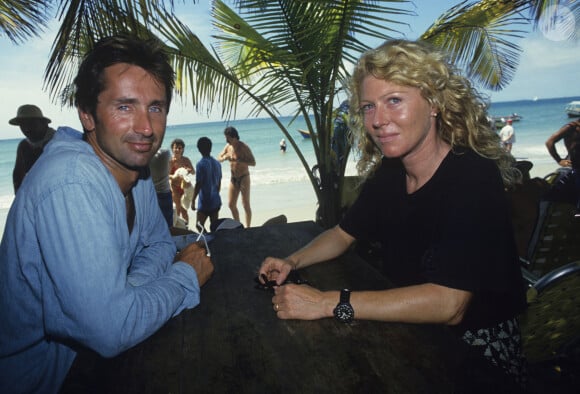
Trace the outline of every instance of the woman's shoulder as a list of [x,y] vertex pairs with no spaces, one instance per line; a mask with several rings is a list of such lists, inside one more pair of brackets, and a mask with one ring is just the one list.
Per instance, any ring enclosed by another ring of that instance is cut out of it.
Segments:
[[458,171],[471,173],[476,170],[484,171],[497,170],[497,166],[494,160],[480,155],[470,148],[461,147],[459,148],[455,148],[450,151],[448,157],[453,165],[453,168]]
[[445,166],[441,174],[446,179],[456,185],[462,185],[466,187],[469,185],[488,185],[495,184],[499,186],[503,185],[500,171],[495,161],[489,158],[481,156],[471,149],[468,148],[452,149],[445,161]]

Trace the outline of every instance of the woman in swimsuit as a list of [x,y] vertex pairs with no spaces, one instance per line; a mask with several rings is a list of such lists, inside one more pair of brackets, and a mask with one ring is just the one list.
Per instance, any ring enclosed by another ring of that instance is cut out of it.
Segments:
[[183,156],[185,145],[184,141],[181,139],[176,139],[171,142],[172,157],[170,163],[170,170],[169,172],[173,203],[174,203],[175,207],[176,216],[181,216],[185,221],[187,225],[188,221],[188,207],[183,207],[181,203],[181,199],[184,193],[184,189],[182,185],[183,179],[181,176],[174,175],[178,168],[182,167],[188,169],[190,173],[195,173],[193,166],[189,158]]

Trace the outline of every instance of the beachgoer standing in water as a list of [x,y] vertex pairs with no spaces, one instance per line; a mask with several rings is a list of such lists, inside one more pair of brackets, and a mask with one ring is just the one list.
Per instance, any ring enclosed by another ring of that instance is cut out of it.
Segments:
[[246,227],[250,227],[252,213],[250,203],[250,179],[249,166],[256,166],[255,159],[249,147],[244,143],[240,141],[238,132],[234,127],[228,126],[224,131],[227,143],[223,150],[218,157],[219,162],[230,161],[231,175],[231,181],[229,187],[229,207],[233,215],[233,219],[239,221],[239,212],[237,208],[237,203],[240,192],[242,196],[242,204],[245,212],[246,220]]
[[515,133],[514,128],[512,124],[513,123],[512,119],[507,119],[506,124],[499,133],[501,143],[504,149],[509,153],[511,153],[512,147],[515,140]]

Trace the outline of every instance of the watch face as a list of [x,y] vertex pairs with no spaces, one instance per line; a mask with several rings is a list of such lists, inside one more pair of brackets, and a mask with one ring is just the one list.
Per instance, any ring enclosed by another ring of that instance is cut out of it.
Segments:
[[347,323],[352,321],[354,317],[354,311],[352,307],[348,304],[340,304],[334,309],[334,314],[337,320]]

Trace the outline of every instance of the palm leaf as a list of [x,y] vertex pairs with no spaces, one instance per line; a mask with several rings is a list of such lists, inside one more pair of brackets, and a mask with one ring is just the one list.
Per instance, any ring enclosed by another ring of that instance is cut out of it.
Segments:
[[96,41],[107,36],[123,33],[127,33],[149,38],[155,37],[154,33],[149,27],[149,23],[159,16],[171,15],[173,7],[173,1],[149,0],[60,0],[57,12],[57,17],[62,22],[53,44],[44,76],[45,86],[53,98],[58,97],[63,104],[71,104],[71,83],[84,53],[88,51]]
[[0,3],[0,33],[4,33],[14,44],[22,43],[32,36],[40,36],[47,24],[48,16],[51,10],[51,5],[49,1],[37,0],[21,1],[23,0],[5,0]]
[[466,70],[467,76],[488,89],[499,90],[507,85],[512,79],[515,74],[521,51],[520,47],[514,43],[514,38],[521,38],[526,31],[520,30],[514,30],[513,26],[523,25],[529,22],[519,14],[527,6],[525,1],[484,0],[476,3],[464,1],[444,14],[419,38],[447,51],[456,65]]

